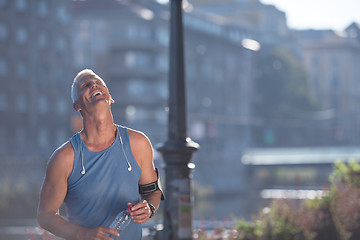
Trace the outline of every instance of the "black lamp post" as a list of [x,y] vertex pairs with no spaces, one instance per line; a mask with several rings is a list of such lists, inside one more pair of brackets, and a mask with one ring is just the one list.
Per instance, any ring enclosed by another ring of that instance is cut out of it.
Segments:
[[165,188],[166,198],[164,210],[164,228],[162,238],[164,240],[187,240],[192,239],[193,230],[192,203],[191,170],[188,166],[193,154],[200,146],[187,137],[186,110],[186,97],[185,93],[183,35],[182,12],[182,0],[170,0],[170,11],[171,15],[170,24],[170,46],[169,93],[168,140],[159,145],[157,150],[162,153],[165,164],[165,174],[166,179]]

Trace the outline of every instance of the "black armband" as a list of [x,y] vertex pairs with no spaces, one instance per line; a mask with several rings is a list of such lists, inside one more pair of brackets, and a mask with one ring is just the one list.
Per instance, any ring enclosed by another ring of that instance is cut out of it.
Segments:
[[148,184],[138,185],[140,195],[141,194],[146,194],[151,193],[158,190],[161,192],[161,200],[165,200],[165,197],[162,190],[160,181],[158,169],[156,167],[155,169],[157,176],[157,180],[153,182]]

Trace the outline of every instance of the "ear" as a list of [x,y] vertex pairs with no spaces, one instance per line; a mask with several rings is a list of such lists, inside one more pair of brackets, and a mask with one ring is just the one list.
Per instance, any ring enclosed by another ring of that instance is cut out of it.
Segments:
[[110,99],[110,103],[114,103],[115,102],[112,98],[110,94],[109,93]]
[[77,101],[74,103],[73,104],[73,108],[76,110],[74,111],[80,112],[81,109]]

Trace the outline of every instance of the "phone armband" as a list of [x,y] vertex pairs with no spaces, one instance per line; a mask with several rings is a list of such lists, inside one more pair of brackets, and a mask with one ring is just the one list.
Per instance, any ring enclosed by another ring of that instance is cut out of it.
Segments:
[[159,172],[157,168],[155,168],[155,169],[157,176],[157,180],[151,183],[147,184],[138,185],[140,195],[141,194],[146,194],[154,192],[159,190],[161,193],[161,200],[165,200],[165,198],[164,194],[162,190],[159,176]]

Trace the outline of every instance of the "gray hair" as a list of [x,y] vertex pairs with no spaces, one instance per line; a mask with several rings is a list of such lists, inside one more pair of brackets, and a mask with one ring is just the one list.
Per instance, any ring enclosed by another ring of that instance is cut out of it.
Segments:
[[71,94],[72,102],[75,103],[78,99],[78,86],[77,82],[81,79],[85,78],[89,76],[91,76],[95,78],[99,79],[103,81],[105,86],[106,86],[105,82],[96,74],[90,69],[83,69],[85,70],[81,70],[76,76],[73,81],[71,89]]

